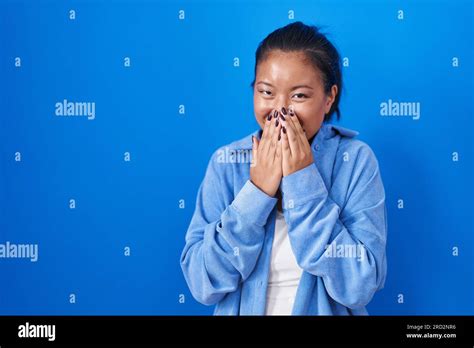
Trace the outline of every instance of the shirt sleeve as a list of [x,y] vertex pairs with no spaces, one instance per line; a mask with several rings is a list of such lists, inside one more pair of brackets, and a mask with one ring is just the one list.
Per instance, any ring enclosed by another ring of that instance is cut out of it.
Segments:
[[241,281],[249,277],[255,266],[263,245],[265,232],[264,226],[278,199],[269,196],[258,188],[248,179],[234,199],[233,194],[232,179],[226,179],[225,170],[229,168],[230,164],[218,163],[216,153],[209,162],[204,179],[201,184],[198,191],[195,211],[185,237],[185,246],[180,259],[181,267],[186,281],[192,294],[197,301],[207,305],[217,304],[227,293],[236,291]]
[[290,175],[283,178],[282,187],[284,212],[289,228],[289,238],[298,263],[305,271],[322,278],[328,294],[336,301],[351,309],[363,307],[368,304],[376,291],[384,286],[386,271],[386,238],[387,230],[385,194],[377,160],[370,147],[364,144],[356,152],[353,163],[343,163],[333,184],[334,190],[344,190],[347,197],[343,209],[332,199],[318,170],[314,163]]

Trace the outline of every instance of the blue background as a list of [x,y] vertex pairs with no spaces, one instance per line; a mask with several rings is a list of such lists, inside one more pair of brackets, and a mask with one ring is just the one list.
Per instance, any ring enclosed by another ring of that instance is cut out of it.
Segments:
[[[0,314],[212,314],[212,308],[201,305],[191,297],[178,264],[186,230],[193,212],[197,190],[213,150],[255,131],[251,82],[253,78],[255,49],[260,41],[273,30],[296,20],[324,26],[324,31],[350,64],[342,70],[345,86],[341,101],[342,118],[339,124],[360,131],[358,138],[368,143],[378,157],[386,192],[388,215],[388,276],[385,288],[376,294],[368,309],[370,314],[474,314],[473,193],[473,1],[192,1],[129,1],[1,1],[0,11],[0,243],[39,243],[39,261],[24,259],[0,259]],[[55,117],[55,103],[63,100],[96,102],[96,119]],[[380,116],[380,103],[389,100],[421,103],[421,118]],[[122,160],[125,151],[131,152],[131,162]],[[76,294],[76,304],[68,303],[70,293]],[[459,57],[459,67],[452,67],[452,57]],[[452,162],[452,152],[459,152],[459,162]],[[69,209],[69,199],[76,199],[76,209]],[[70,9],[76,10],[76,20],[69,20]],[[21,68],[14,67],[15,57],[21,57]],[[22,162],[13,160],[16,151],[21,152]],[[123,256],[125,246],[131,247],[131,256]],[[131,67],[124,67],[124,57],[131,58]],[[178,114],[180,104],[185,105],[186,115]],[[452,247],[459,247],[459,256],[452,256]],[[180,10],[185,10],[185,20],[177,19]],[[397,207],[398,199],[404,199],[404,210]],[[404,20],[397,19],[398,10],[404,10]],[[185,199],[185,208],[180,210],[179,199]],[[290,10],[294,10],[295,20],[287,18]],[[185,303],[179,303],[179,294],[185,294]],[[234,57],[239,57],[240,66],[234,67]],[[399,293],[404,295],[404,303],[398,303]]]

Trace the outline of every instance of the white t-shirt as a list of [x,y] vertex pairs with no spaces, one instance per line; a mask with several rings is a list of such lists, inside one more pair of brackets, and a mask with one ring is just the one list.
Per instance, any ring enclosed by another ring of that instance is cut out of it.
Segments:
[[288,232],[288,228],[283,215],[280,211],[277,211],[274,239],[273,239],[269,274],[268,287],[266,297],[266,304],[265,315],[291,315],[298,285],[301,277],[302,271],[298,264],[291,248]]

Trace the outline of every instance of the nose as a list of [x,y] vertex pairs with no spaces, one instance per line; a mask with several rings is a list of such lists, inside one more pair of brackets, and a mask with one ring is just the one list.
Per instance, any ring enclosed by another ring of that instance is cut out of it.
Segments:
[[291,104],[291,100],[287,97],[283,95],[275,99],[276,102],[275,103],[274,108],[280,112],[282,112],[281,111],[283,107],[287,110],[288,110],[288,106]]

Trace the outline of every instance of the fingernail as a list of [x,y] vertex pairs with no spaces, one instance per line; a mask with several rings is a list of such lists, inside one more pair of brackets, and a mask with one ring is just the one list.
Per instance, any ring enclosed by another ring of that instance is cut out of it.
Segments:
[[279,123],[278,118],[275,123],[275,126],[278,127]]
[[289,110],[289,113],[292,118],[294,116],[294,112],[291,110]]
[[271,113],[270,113],[267,118],[268,122],[269,121],[273,118],[272,117]]
[[287,111],[286,110],[283,106],[281,109],[282,114],[287,115]]
[[284,121],[286,121],[285,117],[282,115],[280,115],[280,118]]
[[279,142],[281,138],[281,134],[279,134],[278,139]]
[[286,129],[283,125],[282,128],[283,133],[287,134],[286,133]]
[[276,119],[278,116],[278,112],[276,109],[274,112],[274,118]]

